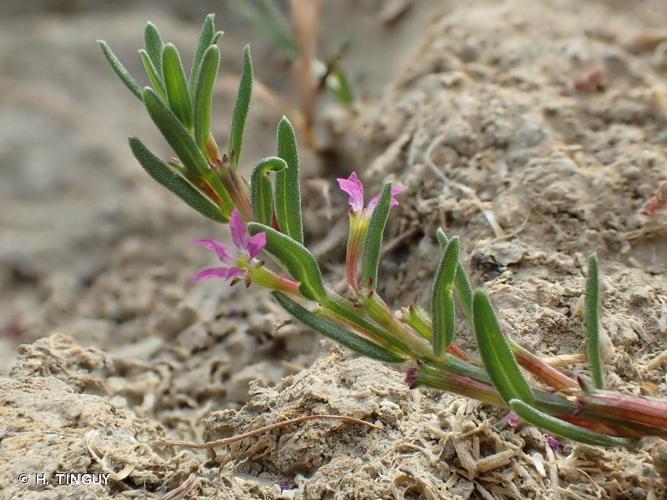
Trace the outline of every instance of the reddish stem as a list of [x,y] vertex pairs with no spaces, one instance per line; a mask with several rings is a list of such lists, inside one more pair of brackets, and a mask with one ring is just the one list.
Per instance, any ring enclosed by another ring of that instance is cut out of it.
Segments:
[[577,401],[583,411],[590,412],[655,428],[667,430],[667,402],[631,395],[606,391],[595,391],[595,392],[578,396]]
[[577,381],[569,377],[546,363],[537,356],[531,353],[517,344],[513,342],[511,345],[518,362],[540,380],[558,391],[568,392],[579,387]]

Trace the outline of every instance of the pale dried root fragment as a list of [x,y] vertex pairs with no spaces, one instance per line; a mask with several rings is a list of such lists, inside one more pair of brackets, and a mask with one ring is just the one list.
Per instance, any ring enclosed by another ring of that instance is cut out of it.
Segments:
[[472,453],[471,443],[467,440],[458,440],[454,442],[454,448],[461,464],[468,474],[470,480],[476,477],[478,472],[477,463]]
[[476,467],[477,471],[482,473],[502,467],[510,463],[512,459],[516,456],[515,450],[506,450],[490,455],[480,459],[476,462]]
[[307,415],[272,424],[234,436],[205,443],[197,443],[185,441],[180,441],[160,440],[155,444],[166,446],[172,446],[197,449],[210,449],[231,444],[244,439],[257,436],[270,431],[283,427],[311,420],[338,420],[354,424],[365,425],[374,429],[382,430],[382,427],[363,420],[352,417],[335,415]]
[[185,498],[190,494],[192,494],[202,481],[201,477],[194,474],[190,474],[190,476],[181,484],[162,497],[161,500],[175,500]]
[[566,354],[543,357],[542,360],[548,365],[554,368],[566,367],[576,364],[585,362],[585,356],[581,353],[572,353],[570,354]]

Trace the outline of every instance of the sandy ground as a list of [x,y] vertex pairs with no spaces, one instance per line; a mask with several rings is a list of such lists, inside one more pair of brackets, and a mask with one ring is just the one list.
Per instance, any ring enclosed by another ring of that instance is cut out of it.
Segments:
[[[202,14],[215,10],[225,35],[216,135],[224,140],[242,45],[252,41],[257,75],[281,99],[256,98],[250,121],[243,168],[271,153],[276,120],[295,106],[288,68],[263,40],[243,26],[225,5],[172,2],[160,11],[155,3],[7,2],[0,20],[0,173],[0,353],[4,375],[0,379],[0,494],[4,498],[533,498],[664,498],[667,492],[649,455],[656,444],[649,440],[637,450],[604,450],[568,443],[555,455],[540,432],[529,428],[516,432],[498,425],[503,413],[465,399],[427,390],[408,390],[401,372],[351,355],[290,321],[261,290],[229,288],[222,283],[191,284],[191,275],[211,261],[191,240],[226,233],[175,201],[143,174],[126,149],[126,136],[139,135],[164,156],[169,154],[138,104],[112,76],[93,43],[103,37],[137,71],[143,21],[151,18],[178,47],[192,47]],[[365,1],[327,3],[322,46],[332,48],[343,27],[358,36],[346,60],[361,101],[349,112],[324,101],[317,127],[326,155],[305,151],[307,239],[316,248],[331,283],[341,278],[345,231],[343,198],[335,194],[334,177],[355,169],[376,189],[387,179],[398,180],[410,189],[388,230],[395,241],[382,266],[383,291],[397,308],[427,293],[437,257],[434,231],[440,225],[463,239],[464,261],[476,283],[489,289],[507,330],[525,346],[546,355],[582,352],[581,296],[586,255],[595,250],[601,259],[605,291],[603,323],[611,343],[607,355],[610,385],[621,390],[667,397],[667,214],[646,214],[648,201],[667,175],[667,34],[662,25],[667,6],[656,0],[628,5],[624,2],[529,1],[415,2],[390,25],[386,14],[402,2]],[[313,421],[287,427],[207,452],[159,444],[165,438],[200,442],[238,434],[278,421],[313,414],[349,415],[381,426],[381,430],[341,422]],[[110,473],[108,485],[54,485],[55,472]],[[20,473],[44,472],[52,481],[48,486],[16,481]],[[321,186],[330,186],[335,205],[328,207]],[[462,345],[470,346],[470,332],[461,327]]]

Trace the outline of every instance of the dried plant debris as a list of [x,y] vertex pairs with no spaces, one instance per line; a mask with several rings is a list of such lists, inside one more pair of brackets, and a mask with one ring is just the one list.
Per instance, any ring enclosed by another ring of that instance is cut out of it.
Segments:
[[[106,395],[100,388],[114,362],[103,352],[78,346],[65,336],[52,336],[22,349],[17,367],[2,380],[3,440],[0,449],[0,467],[12,474],[44,472],[51,485],[4,483],[4,497],[29,494],[32,498],[52,498],[56,495],[87,498],[161,497],[165,495],[205,498],[279,498],[282,494],[297,498],[389,498],[400,497],[445,498],[547,498],[606,495],[616,492],[628,498],[646,498],[639,491],[659,499],[665,492],[649,457],[651,446],[633,453],[569,444],[557,449],[545,435],[530,427],[499,426],[502,413],[464,398],[433,391],[418,392],[407,389],[399,372],[372,361],[337,352],[320,359],[311,367],[271,388],[253,383],[250,402],[240,410],[213,411],[195,424],[208,441],[237,434],[302,415],[331,414],[352,416],[380,426],[380,430],[328,421],[303,422],[239,441],[210,453],[162,445],[175,434],[153,419],[139,418],[123,398]],[[106,485],[53,485],[60,471],[110,475]]]

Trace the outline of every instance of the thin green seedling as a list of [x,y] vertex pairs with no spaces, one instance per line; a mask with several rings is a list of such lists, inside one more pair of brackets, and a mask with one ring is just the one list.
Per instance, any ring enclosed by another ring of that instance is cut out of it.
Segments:
[[[276,4],[274,0],[249,0],[241,2],[233,2],[231,7],[251,25],[254,31],[268,40],[282,54],[291,61],[297,61],[300,56],[300,49],[297,37],[289,19],[284,15]],[[311,66],[315,77],[320,80],[320,87],[324,87],[339,103],[345,106],[350,106],[355,102],[354,91],[347,74],[341,62],[342,57],[350,45],[349,40],[344,40],[333,56],[327,59],[315,59]]]

